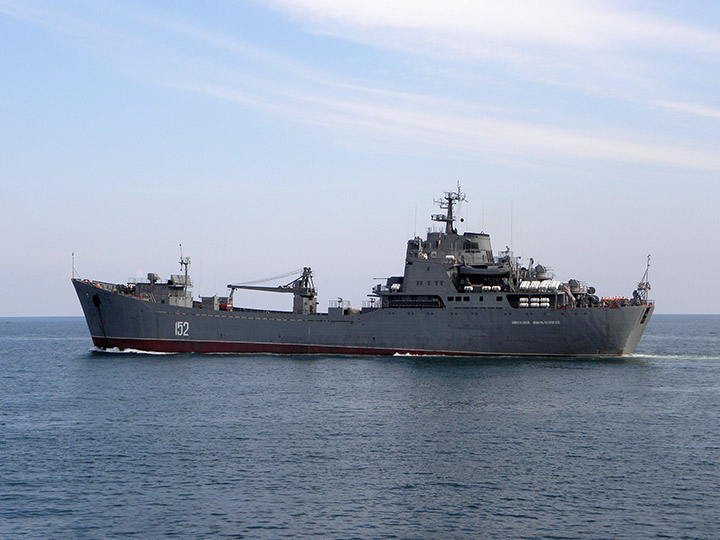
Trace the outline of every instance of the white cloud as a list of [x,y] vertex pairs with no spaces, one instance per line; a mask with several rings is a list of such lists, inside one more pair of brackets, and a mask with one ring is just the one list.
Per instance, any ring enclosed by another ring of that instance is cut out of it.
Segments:
[[426,44],[441,45],[447,50],[471,55],[493,53],[499,54],[517,47],[544,46],[572,51],[613,50],[630,47],[666,50],[680,47],[711,52],[720,51],[720,34],[681,24],[627,8],[625,3],[584,0],[507,0],[503,2],[472,0],[343,0],[267,0],[266,3],[295,16],[318,31],[341,34],[349,32],[353,38],[382,45],[404,41],[408,46],[424,48]]
[[682,83],[676,78],[692,64],[698,72],[712,73],[719,71],[720,34],[712,24],[706,29],[695,24],[678,21],[638,8],[627,2],[583,0],[509,0],[501,2],[478,0],[397,0],[389,2],[378,0],[264,0],[266,4],[298,21],[312,32],[387,50],[402,52],[422,62],[434,59],[437,64],[468,73],[497,70],[500,76],[555,87],[578,94],[623,100],[644,101],[663,94],[667,88]]

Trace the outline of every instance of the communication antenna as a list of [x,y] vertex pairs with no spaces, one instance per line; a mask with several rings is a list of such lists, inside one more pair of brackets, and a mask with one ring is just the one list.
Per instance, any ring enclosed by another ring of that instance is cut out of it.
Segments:
[[435,214],[431,215],[431,220],[438,222],[444,222],[446,225],[445,233],[448,234],[454,233],[453,222],[455,221],[454,212],[454,205],[462,201],[466,201],[465,194],[460,191],[460,184],[458,181],[457,188],[457,192],[445,192],[443,199],[433,201],[443,210],[447,210],[447,214]]
[[181,242],[179,245],[180,251],[180,260],[179,262],[181,266],[181,271],[184,270],[185,282],[187,285],[188,281],[188,267],[190,263],[190,257],[183,257],[182,246]]
[[512,252],[513,244],[513,238],[514,216],[514,202],[511,198],[510,219],[510,249]]

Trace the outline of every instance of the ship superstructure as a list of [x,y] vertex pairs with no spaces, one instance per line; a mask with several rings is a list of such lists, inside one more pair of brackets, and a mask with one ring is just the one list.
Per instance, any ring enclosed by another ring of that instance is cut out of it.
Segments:
[[[564,282],[556,280],[548,269],[530,259],[528,266],[521,266],[509,248],[494,257],[489,234],[466,232],[461,236],[453,226],[455,219],[453,213],[454,204],[466,198],[459,188],[457,192],[446,192],[443,200],[436,202],[449,211],[445,214],[432,215],[433,221],[445,223],[445,231],[429,231],[425,240],[417,237],[408,242],[404,276],[390,278],[386,285],[376,287],[374,293],[383,299],[382,307],[446,307],[457,302],[481,303],[494,301],[513,308],[553,308],[598,307],[615,302],[624,305],[646,303],[647,297],[640,298],[637,291],[632,301],[628,298],[619,298],[606,302],[595,295],[595,290],[574,279]],[[645,279],[638,288],[646,294],[650,286]]]
[[[317,294],[311,268],[305,267],[299,277],[284,285],[274,287],[249,283],[228,285],[228,296],[192,298],[188,258],[180,258],[182,274],[173,275],[165,282],[152,272],[146,280],[119,284],[73,279],[94,342],[97,347],[173,352],[382,354],[591,356],[623,355],[633,353],[655,306],[648,298],[649,285],[647,271],[631,297],[598,297],[594,288],[574,279],[565,282],[555,279],[549,269],[531,260],[523,266],[509,248],[494,255],[489,234],[468,232],[457,234],[455,206],[466,198],[459,188],[436,201],[445,212],[431,216],[433,221],[441,224],[441,230],[430,230],[424,239],[416,237],[408,241],[403,276],[394,276],[372,289],[370,303],[358,310],[343,301],[334,302],[325,314],[317,312]],[[293,294],[293,311],[250,310],[233,305],[235,292],[248,289]]]

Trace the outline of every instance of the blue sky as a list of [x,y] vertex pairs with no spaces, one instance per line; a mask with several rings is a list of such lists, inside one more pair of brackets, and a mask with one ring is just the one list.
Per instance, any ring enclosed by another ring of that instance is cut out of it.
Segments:
[[[340,296],[359,306],[379,277],[402,274],[406,238],[425,232],[436,196],[460,183],[469,200],[461,209],[467,230],[490,232],[496,251],[510,245],[518,255],[552,267],[560,279],[584,279],[603,295],[630,295],[652,253],[651,279],[659,313],[718,313],[703,288],[720,264],[717,209],[720,201],[720,3],[552,1],[541,2],[300,0],[176,2],[0,0],[0,188],[4,293],[0,316],[81,314],[69,282],[72,252],[81,277],[120,282],[153,271],[165,275],[178,272],[179,243],[191,258],[196,294],[223,293],[226,283],[253,280],[309,265],[314,268],[322,306]],[[290,308],[290,298],[248,294],[237,299],[249,305]]]

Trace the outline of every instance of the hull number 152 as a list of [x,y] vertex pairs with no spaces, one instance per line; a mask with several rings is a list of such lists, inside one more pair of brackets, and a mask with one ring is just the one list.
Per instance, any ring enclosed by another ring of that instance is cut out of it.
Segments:
[[185,321],[177,321],[175,324],[175,335],[178,336],[188,336],[189,328],[189,322]]

